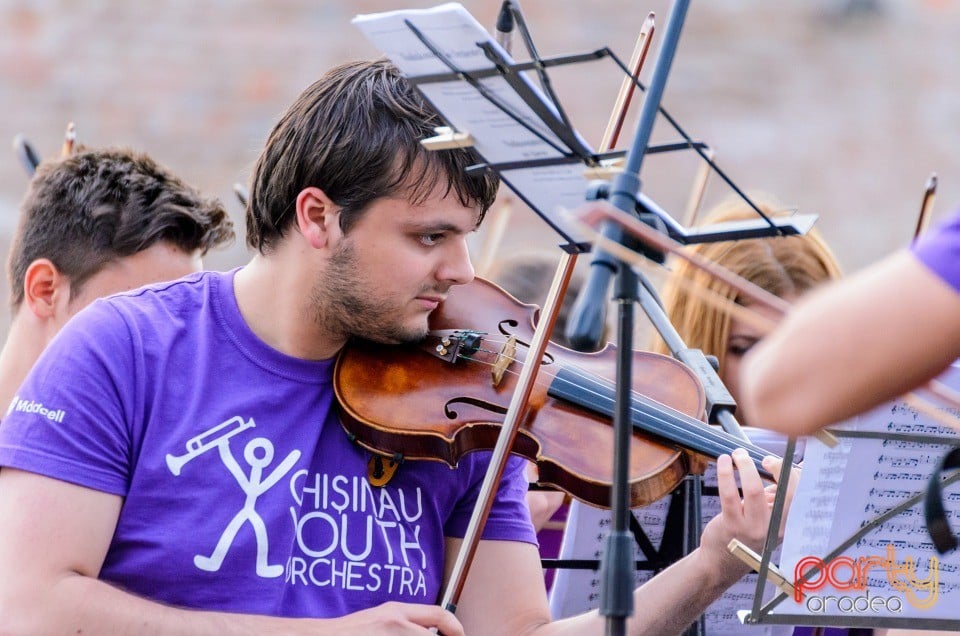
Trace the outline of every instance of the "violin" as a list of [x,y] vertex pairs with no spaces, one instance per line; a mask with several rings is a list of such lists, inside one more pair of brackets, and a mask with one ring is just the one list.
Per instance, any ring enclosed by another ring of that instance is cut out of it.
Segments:
[[[388,345],[362,340],[351,341],[340,353],[334,369],[334,387],[341,409],[341,424],[357,443],[374,453],[395,458],[440,460],[454,468],[465,453],[494,448],[520,366],[529,362],[525,354],[532,339],[538,308],[520,302],[494,284],[479,278],[468,284],[451,288],[447,298],[430,316],[428,337],[416,344]],[[615,348],[611,345],[596,353],[579,353],[551,343],[539,363],[537,380],[512,451],[537,464],[540,484],[556,487],[589,504],[609,508],[612,476]],[[689,368],[669,356],[639,351],[634,353],[632,434],[630,454],[629,487],[631,507],[647,505],[671,492],[689,472],[702,472],[705,461],[744,447],[765,477],[772,478],[759,464],[767,452],[703,423],[705,396],[701,383]]]

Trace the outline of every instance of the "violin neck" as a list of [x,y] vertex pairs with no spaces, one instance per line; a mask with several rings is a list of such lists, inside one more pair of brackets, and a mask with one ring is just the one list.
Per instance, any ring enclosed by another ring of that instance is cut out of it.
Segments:
[[[634,429],[679,446],[715,459],[738,448],[746,450],[762,475],[767,478],[773,478],[761,465],[762,458],[773,454],[763,449],[748,443],[634,391],[632,395],[631,418]],[[556,399],[561,399],[596,413],[613,419],[615,411],[615,392],[613,384],[604,379],[567,368],[561,368],[557,373],[548,390],[548,394]]]

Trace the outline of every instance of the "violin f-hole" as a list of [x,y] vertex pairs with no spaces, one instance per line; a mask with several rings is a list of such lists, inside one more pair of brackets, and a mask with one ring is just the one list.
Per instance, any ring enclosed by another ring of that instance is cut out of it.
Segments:
[[444,407],[444,413],[447,418],[453,420],[459,419],[460,415],[454,407],[458,404],[465,404],[500,415],[506,414],[508,408],[485,400],[468,397],[458,397],[447,401]]

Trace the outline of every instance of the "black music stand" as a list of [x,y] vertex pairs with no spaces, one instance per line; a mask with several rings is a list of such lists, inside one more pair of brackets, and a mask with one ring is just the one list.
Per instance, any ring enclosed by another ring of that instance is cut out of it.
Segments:
[[[853,425],[829,430],[852,450],[869,440],[880,443],[883,448],[899,449],[897,457],[888,460],[900,479],[902,488],[889,493],[891,498],[900,502],[883,510],[877,509],[869,500],[872,495],[868,495],[863,518],[858,528],[837,541],[831,542],[832,548],[817,557],[827,564],[847,551],[865,541],[869,534],[921,504],[926,496],[926,480],[940,475],[929,475],[935,465],[926,461],[941,448],[957,444],[957,434],[915,412],[911,415],[914,423],[903,425],[896,422],[897,414],[912,411],[909,403],[895,401],[851,420]],[[873,615],[859,607],[860,613],[851,612],[846,615],[823,611],[823,615],[776,610],[786,602],[793,602],[784,590],[765,603],[762,599],[768,582],[765,575],[771,564],[771,551],[775,542],[776,531],[782,520],[784,492],[778,492],[765,546],[761,556],[760,575],[751,609],[742,613],[741,619],[748,624],[835,626],[858,628],[888,628],[960,630],[960,619],[890,616],[879,613]],[[812,478],[820,478],[818,492],[823,492],[830,480],[826,475],[834,471],[832,467],[820,468],[821,460],[812,442],[807,445],[805,469]],[[934,548],[928,537],[920,537],[913,543],[902,540],[890,541],[901,550],[906,550],[901,557],[913,559],[910,548],[923,547],[929,552]],[[882,417],[889,410],[889,423],[883,430],[857,424],[862,418]],[[802,579],[808,582],[823,575],[818,568],[812,567],[803,571]],[[955,473],[941,480],[942,488],[960,480],[960,473]],[[868,464],[858,463],[850,469],[860,472],[873,470]],[[784,459],[792,459],[793,447],[789,445]],[[834,512],[842,515],[847,506],[835,506]],[[831,481],[841,483],[846,472],[842,472]],[[795,583],[795,572],[782,572]],[[915,519],[904,526],[918,527]],[[873,479],[884,478],[878,470]],[[849,460],[843,460],[844,466],[850,466]],[[885,458],[881,453],[878,462]],[[957,580],[952,587],[957,590]]]
[[[561,239],[560,247],[568,256],[587,252],[591,246],[556,211],[576,207],[585,199],[591,180],[588,170],[602,168],[607,161],[623,157],[625,152],[595,153],[576,132],[551,88],[547,69],[553,66],[611,58],[629,77],[629,69],[608,49],[550,59],[539,57],[515,2],[509,3],[532,60],[517,64],[462,7],[446,5],[431,10],[394,12],[377,16],[360,16],[353,21],[393,61],[434,107],[448,126],[435,139],[424,141],[439,149],[453,144],[472,145],[485,162],[472,170],[493,170]],[[742,193],[704,152],[705,145],[690,138],[658,103],[689,0],[678,0],[672,12],[668,34],[644,106],[646,137],[627,156],[628,173],[632,157],[683,149],[694,149],[735,191]],[[716,232],[683,228],[640,192],[639,179],[629,191],[618,188],[619,176],[610,196],[615,205],[629,199],[628,211],[659,217],[670,236],[684,243],[805,233],[810,219],[769,220],[751,201],[760,218],[741,227]],[[632,576],[632,566],[612,575],[606,591],[615,599],[600,610],[615,621],[632,614],[632,586],[616,583]],[[634,300],[628,300],[629,309],[619,327],[619,350],[627,362],[618,364],[618,386],[630,387],[629,374]],[[647,142],[654,117],[660,112],[683,137],[684,142],[651,147]],[[616,564],[625,561],[618,556],[629,555],[633,539],[618,515],[606,561]],[[699,480],[694,479],[687,526],[690,530],[684,542],[690,550],[695,547],[700,533]],[[616,425],[625,419],[623,405],[630,401],[628,388],[614,418],[620,448],[628,447],[629,425]],[[626,474],[618,470],[614,480],[614,510],[629,511],[617,492],[625,490]],[[617,286],[627,290],[627,298],[635,298],[638,285],[634,273],[626,265],[620,269],[627,280]],[[523,72],[536,73],[543,89],[536,88]],[[625,455],[618,451],[615,466],[626,466]],[[724,425],[739,426],[728,418]],[[651,319],[667,321],[662,315]]]

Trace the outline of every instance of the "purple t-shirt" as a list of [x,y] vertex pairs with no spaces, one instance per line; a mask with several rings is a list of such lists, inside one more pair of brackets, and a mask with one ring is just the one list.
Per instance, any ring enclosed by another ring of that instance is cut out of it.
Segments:
[[960,293],[960,209],[951,216],[945,219],[928,232],[924,234],[912,245],[911,249],[918,259]]
[[[332,387],[332,361],[305,361],[277,352],[255,336],[240,315],[233,292],[233,273],[205,273],[98,301],[73,318],[46,350],[10,405],[0,430],[0,463],[125,497],[100,577],[134,593],[180,606],[285,616],[334,617],[391,600],[436,604],[443,576],[444,537],[463,537],[490,453],[467,454],[455,471],[437,461],[404,462],[385,488],[371,486],[366,477],[369,454],[350,441],[337,420]],[[536,543],[524,500],[527,486],[522,461],[512,457],[482,537]]]

